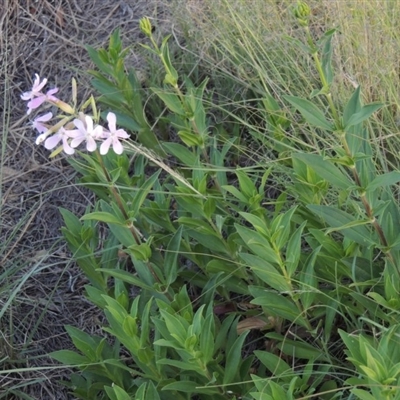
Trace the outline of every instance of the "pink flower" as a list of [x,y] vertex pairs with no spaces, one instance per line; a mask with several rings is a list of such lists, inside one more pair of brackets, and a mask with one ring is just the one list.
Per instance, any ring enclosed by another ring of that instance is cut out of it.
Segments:
[[33,109],[37,108],[46,101],[58,101],[58,99],[52,95],[58,92],[58,88],[51,89],[45,95],[41,91],[46,84],[48,79],[44,78],[40,83],[40,78],[38,74],[35,74],[35,80],[31,91],[25,92],[21,95],[21,99],[29,101],[27,104],[28,108],[27,114],[29,115]]
[[84,121],[76,118],[73,122],[77,130],[69,131],[74,132],[75,136],[71,143],[71,147],[75,148],[80,145],[84,141],[86,141],[86,147],[88,151],[93,152],[97,147],[95,140],[102,138],[103,128],[99,125],[94,128],[93,123],[93,119],[89,116],[84,116]]
[[116,154],[122,154],[123,150],[123,147],[119,139],[126,139],[130,137],[125,130],[121,129],[116,130],[116,115],[110,111],[107,116],[109,131],[103,130],[103,138],[106,138],[100,147],[100,154],[105,155],[108,151],[111,144],[113,149]]
[[62,141],[63,145],[63,149],[65,153],[70,155],[74,153],[74,149],[72,148],[68,142],[68,139],[72,138],[76,136],[74,132],[75,131],[71,131],[65,130],[62,126],[58,131],[58,132],[51,136],[46,139],[45,144],[44,143],[45,148],[50,150],[54,148]]
[[34,128],[40,133],[43,133],[47,131],[48,129],[48,127],[44,124],[42,123],[49,121],[53,116],[54,115],[50,112],[49,112],[45,114],[40,116],[40,115],[35,118],[32,123]]
[[36,97],[28,102],[27,105],[28,109],[27,113],[28,115],[30,114],[32,110],[37,108],[46,101],[53,101],[55,102],[59,100],[59,99],[54,96],[53,95],[53,94],[58,92],[58,88],[54,88],[49,90],[46,94],[41,94],[41,93]]
[[42,82],[40,82],[40,78],[38,74],[35,74],[35,80],[31,91],[27,92],[25,92],[21,95],[21,99],[26,100],[31,100],[41,94],[41,92],[40,92],[47,82],[47,78],[44,78]]

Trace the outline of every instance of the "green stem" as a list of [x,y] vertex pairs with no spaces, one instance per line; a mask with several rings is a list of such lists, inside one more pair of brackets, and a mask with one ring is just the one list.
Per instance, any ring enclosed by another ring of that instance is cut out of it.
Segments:
[[[96,155],[101,166],[107,181],[108,181],[111,192],[121,212],[126,220],[127,221],[130,219],[126,211],[121,197],[112,181],[111,177],[106,169],[101,156],[97,149],[96,151]],[[137,245],[143,244],[139,233],[131,220],[128,227]],[[150,262],[147,262],[146,264],[155,280],[159,283],[162,283],[152,267]]]
[[[118,206],[126,221],[128,221],[129,217],[126,211],[119,193],[114,185],[110,176],[104,165],[103,160],[98,150],[96,150],[96,155],[107,181],[108,181],[111,192]],[[140,236],[132,222],[130,222],[129,227],[131,233],[137,245],[141,245],[141,241]]]
[[330,90],[330,85],[327,80],[324,72],[322,66],[321,62],[318,55],[318,50],[313,40],[308,26],[306,26],[305,29],[307,37],[307,41],[312,50],[312,56],[314,60],[322,85],[322,89],[325,96],[327,100],[333,116],[337,129],[341,129],[341,121],[338,112],[334,103],[332,97]]
[[[335,122],[336,128],[339,132],[341,143],[347,156],[352,159],[352,154],[347,142],[345,133],[343,130],[342,124],[336,107],[333,101],[330,90],[330,86],[327,80],[320,61],[317,48],[313,40],[308,25],[305,29],[307,37],[307,42],[313,51],[312,55],[323,86],[322,90],[327,100]],[[365,194],[360,194],[360,199],[364,207],[366,213],[379,237],[381,243],[384,247],[388,247],[388,243],[383,230],[379,223],[375,218],[373,214],[373,210]],[[359,187],[361,187],[361,180],[355,166],[350,167],[355,183]],[[386,254],[390,261],[396,266],[395,259],[389,250]]]
[[271,243],[274,250],[276,254],[279,259],[279,266],[281,270],[282,274],[290,288],[289,293],[289,297],[290,295],[291,299],[295,304],[299,311],[301,315],[303,315],[305,320],[307,324],[307,329],[312,332],[312,326],[310,322],[308,321],[307,314],[303,308],[301,302],[292,294],[296,291],[292,284],[291,278],[288,273],[286,268],[285,267],[285,263],[283,259],[282,258],[281,253],[274,243]]
[[[179,98],[184,109],[186,113],[190,113],[191,109],[190,111],[186,106],[185,97],[178,84],[172,85],[172,86]],[[163,64],[166,71],[168,72],[169,67],[165,61],[163,55],[153,37],[154,36],[150,36],[150,39],[155,50]],[[189,117],[189,121],[192,126],[193,131],[200,136],[200,133],[194,120]],[[212,178],[218,191],[223,194],[221,185],[220,185],[216,176],[212,176]],[[209,157],[205,148],[202,148],[202,153],[205,160],[209,165],[210,163]]]

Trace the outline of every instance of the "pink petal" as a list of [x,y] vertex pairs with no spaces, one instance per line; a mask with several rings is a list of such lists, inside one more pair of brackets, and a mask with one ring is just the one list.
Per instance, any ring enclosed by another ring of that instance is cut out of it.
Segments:
[[20,96],[22,100],[26,100],[24,101],[31,100],[33,97],[33,93],[31,92],[23,92],[25,93],[21,94],[21,96]]
[[33,127],[40,133],[43,133],[47,131],[48,129],[48,127],[41,122],[46,122],[50,120],[52,117],[53,116],[51,112],[46,113],[46,114],[36,117],[32,122]]
[[100,154],[103,155],[107,154],[109,150],[109,148],[111,144],[112,138],[110,137],[107,139],[101,144],[100,149]]
[[33,87],[38,86],[40,82],[40,78],[38,74],[36,72],[35,74],[35,78],[34,82]]
[[102,137],[103,131],[103,127],[99,125],[97,126],[96,127],[91,134],[95,139],[101,139]]
[[69,144],[66,136],[63,136],[63,149],[65,153],[70,155],[74,153],[75,151]]
[[48,129],[47,127],[40,122],[35,122],[34,120],[33,125],[33,126],[39,133],[43,133],[47,131]]
[[90,136],[86,137],[87,143],[86,147],[88,151],[92,152],[96,150],[97,146],[95,140]]
[[54,101],[58,101],[59,99],[56,97],[52,95],[56,93],[57,93],[59,89],[57,88],[53,88],[55,89],[52,89],[48,91],[47,90],[46,96],[48,100]]
[[119,129],[115,132],[117,137],[125,139],[129,138],[130,136],[126,131],[122,129]]
[[110,137],[111,136],[112,136],[111,132],[110,132],[107,130],[103,128],[102,131],[101,137],[99,138],[104,139],[106,139]]
[[56,87],[55,88],[48,90],[46,94],[48,96],[52,95],[58,92],[59,89]]
[[60,142],[62,138],[61,134],[57,133],[52,136],[46,139],[44,145],[46,149],[50,150],[57,146],[59,142]]
[[33,90],[35,92],[39,92],[46,84],[47,83],[47,79],[45,77],[41,83],[38,82],[40,82],[40,78],[39,75],[36,74],[36,78],[37,77],[34,83],[32,91]]
[[40,116],[37,116],[34,120],[34,122],[46,122],[50,120],[53,116],[52,112],[49,112]]
[[118,140],[116,137],[113,141],[113,149],[116,154],[122,154],[123,150],[123,146],[122,145]]
[[116,115],[114,113],[110,112],[109,112],[107,116],[108,124],[110,132],[115,132],[116,128]]
[[87,129],[87,132],[93,132],[93,119],[89,116],[85,116],[86,125]]
[[72,138],[77,138],[83,135],[82,134],[79,130],[64,130],[64,133],[67,137]]
[[41,104],[45,102],[46,98],[45,94],[40,96],[35,98],[28,102],[28,105],[27,103],[28,108],[32,110],[38,108]]
[[85,139],[83,136],[81,136],[74,138],[71,142],[71,147],[75,148],[79,146]]
[[77,127],[79,131],[85,134],[86,134],[86,128],[84,124],[81,120],[77,119],[73,119],[75,120],[73,122],[76,127]]

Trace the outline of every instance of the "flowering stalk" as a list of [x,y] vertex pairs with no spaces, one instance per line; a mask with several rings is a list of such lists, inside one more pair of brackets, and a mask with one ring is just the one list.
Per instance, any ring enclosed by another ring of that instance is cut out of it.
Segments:
[[58,92],[58,88],[51,89],[44,94],[42,90],[47,83],[47,78],[41,80],[38,74],[35,74],[35,78],[33,86],[31,90],[23,93],[20,97],[27,102],[28,115],[35,109],[46,103],[56,106],[67,115],[62,116],[62,120],[52,126],[48,123],[53,117],[52,112],[37,116],[32,123],[34,127],[40,134],[36,140],[36,144],[40,144],[44,142],[44,146],[48,149],[53,149],[62,141],[62,145],[52,153],[51,157],[57,154],[62,150],[69,155],[74,153],[74,149],[84,142],[86,143],[86,149],[91,152],[97,149],[96,141],[101,141],[100,152],[103,155],[107,154],[111,146],[116,154],[122,154],[124,148],[119,140],[129,138],[129,135],[124,130],[116,128],[116,115],[110,111],[107,116],[108,124],[108,129],[98,125],[94,125],[93,120],[99,120],[95,103],[93,96],[80,108],[83,110],[91,104],[94,117],[76,111],[77,97],[77,87],[75,79],[72,80],[72,87],[73,107],[53,95]]
[[[168,36],[163,41],[161,47],[159,47],[154,39],[152,32],[152,26],[149,18],[145,17],[140,20],[140,29],[149,39],[153,47],[144,46],[159,57],[164,67],[166,73],[164,83],[172,86],[176,94],[179,99],[190,125],[192,132],[197,136],[198,140],[196,144],[201,148],[202,155],[206,163],[210,165],[210,158],[204,144],[204,137],[199,128],[193,115],[193,111],[185,98],[185,96],[178,84],[178,74],[177,72],[171,63],[167,44]],[[212,174],[211,178],[213,181],[217,190],[221,193],[223,193],[221,186],[215,174]]]

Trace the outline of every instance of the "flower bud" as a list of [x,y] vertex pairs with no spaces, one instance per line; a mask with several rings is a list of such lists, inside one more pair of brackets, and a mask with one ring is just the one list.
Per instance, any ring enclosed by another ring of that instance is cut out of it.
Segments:
[[54,104],[63,111],[67,113],[72,115],[75,114],[75,110],[68,104],[62,101],[57,99],[57,101],[53,101]]
[[297,19],[301,26],[307,26],[308,24],[308,19],[311,13],[311,10],[307,3],[303,1],[298,1],[296,6],[293,9],[293,13],[294,15]]
[[146,36],[151,37],[152,33],[152,26],[149,18],[147,17],[145,17],[141,19],[139,23],[140,29]]
[[73,103],[76,107],[77,101],[77,83],[75,78],[72,78],[72,83],[71,81],[72,87],[72,97]]

